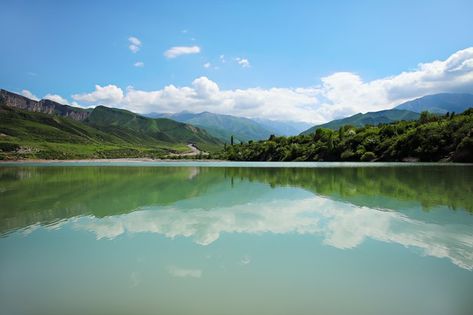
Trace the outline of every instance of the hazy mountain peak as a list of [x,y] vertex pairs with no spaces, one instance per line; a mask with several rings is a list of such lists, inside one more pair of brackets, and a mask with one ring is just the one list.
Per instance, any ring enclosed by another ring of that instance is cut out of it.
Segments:
[[458,113],[462,112],[470,107],[473,107],[473,94],[463,93],[440,93],[436,94],[428,95],[409,101],[403,103],[395,107],[397,109],[403,109],[412,111],[420,113],[420,112],[425,111],[436,113],[456,112]]

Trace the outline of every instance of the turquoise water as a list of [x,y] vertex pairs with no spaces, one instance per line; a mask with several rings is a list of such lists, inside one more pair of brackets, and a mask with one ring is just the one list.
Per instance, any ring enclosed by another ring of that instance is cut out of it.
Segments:
[[417,314],[473,314],[473,167],[467,165],[328,163],[179,163],[89,163],[13,164],[0,166],[0,314]]

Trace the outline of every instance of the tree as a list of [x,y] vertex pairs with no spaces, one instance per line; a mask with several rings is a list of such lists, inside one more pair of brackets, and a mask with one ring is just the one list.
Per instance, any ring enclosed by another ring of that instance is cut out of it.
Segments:
[[231,146],[235,145],[234,144],[234,137],[232,134],[230,140]]
[[419,118],[419,122],[422,124],[424,124],[430,121],[431,115],[428,111],[424,111],[422,112],[421,113]]

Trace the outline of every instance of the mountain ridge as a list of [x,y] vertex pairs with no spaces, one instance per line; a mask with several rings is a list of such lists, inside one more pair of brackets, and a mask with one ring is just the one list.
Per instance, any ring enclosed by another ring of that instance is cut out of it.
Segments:
[[[465,93],[437,93],[423,96],[400,104],[390,109],[383,110],[374,112],[360,113],[350,116],[330,121],[326,123],[313,126],[300,134],[307,134],[315,132],[316,129],[321,128],[337,129],[345,125],[352,125],[356,127],[360,127],[364,125],[376,125],[382,123],[389,123],[402,120],[414,120],[418,118],[420,113],[424,111],[428,111],[432,113],[440,114],[444,114],[448,112],[454,112],[461,113],[473,106],[473,94]],[[398,111],[404,111],[403,113]]]
[[217,114],[206,111],[198,113],[193,113],[186,111],[172,114],[151,113],[146,115],[149,117],[166,117],[178,121],[194,125],[206,129],[209,133],[223,141],[229,143],[232,135],[236,142],[243,142],[251,140],[261,140],[266,139],[274,132],[265,128],[253,120],[248,118],[230,115],[221,114]]
[[15,93],[2,89],[0,89],[0,98],[4,99],[7,106],[21,109],[33,112],[39,112],[47,114],[55,114],[61,116],[70,118],[78,121],[82,121],[86,119],[89,115],[93,109],[84,109],[77,107],[61,104],[54,101],[48,99],[44,99],[37,101]]
[[334,130],[338,129],[343,126],[347,125],[351,125],[354,127],[361,127],[365,125],[377,125],[381,123],[389,123],[402,120],[414,120],[419,118],[420,114],[407,110],[391,109],[379,111],[363,113],[359,113],[352,116],[330,121],[330,122],[324,124],[313,126],[300,134],[303,135],[314,133],[317,129],[322,128],[326,128]]
[[153,119],[125,110],[100,106],[86,110],[50,101],[35,101],[8,91],[2,90],[0,94],[0,159],[6,155],[18,158],[22,156],[33,158],[55,158],[124,157],[164,156],[168,153],[188,151],[187,144],[195,144],[200,150],[211,151],[217,150],[223,143],[210,135],[203,129],[187,124],[165,118]]
[[394,109],[403,109],[413,111],[419,113],[423,111],[428,111],[434,113],[444,114],[448,112],[454,112],[459,113],[464,111],[473,106],[473,94],[465,93],[440,93],[436,94],[432,94],[421,97],[405,102],[394,107]]

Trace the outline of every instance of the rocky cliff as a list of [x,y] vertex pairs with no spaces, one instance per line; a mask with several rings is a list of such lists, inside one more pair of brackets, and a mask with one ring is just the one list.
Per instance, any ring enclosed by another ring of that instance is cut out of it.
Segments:
[[26,97],[1,89],[0,90],[0,97],[4,102],[5,105],[29,111],[35,112],[39,112],[49,114],[53,114],[65,117],[68,117],[75,120],[82,121],[86,119],[90,114],[91,110],[74,107],[66,105],[63,105],[53,101],[45,99],[38,101],[32,100]]

